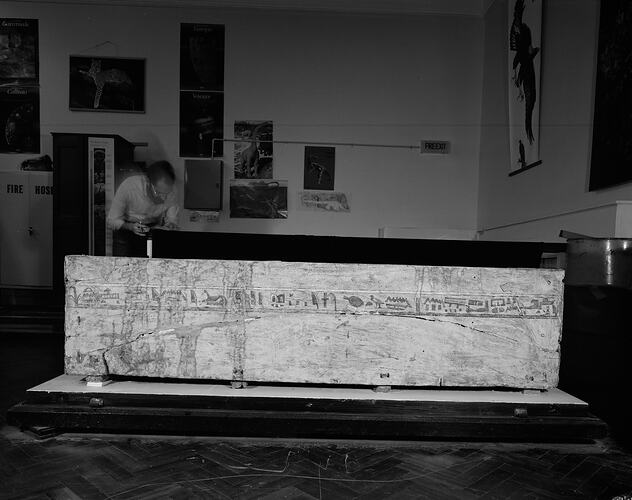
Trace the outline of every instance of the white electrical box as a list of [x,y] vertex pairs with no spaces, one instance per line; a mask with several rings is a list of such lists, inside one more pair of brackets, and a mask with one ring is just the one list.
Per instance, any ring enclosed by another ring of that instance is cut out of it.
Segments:
[[184,205],[185,209],[208,211],[220,211],[222,208],[223,161],[219,160],[185,160]]

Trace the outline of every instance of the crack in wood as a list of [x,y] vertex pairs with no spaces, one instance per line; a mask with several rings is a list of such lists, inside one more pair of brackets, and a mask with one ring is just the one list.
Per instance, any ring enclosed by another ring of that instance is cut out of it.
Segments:
[[512,343],[518,344],[518,341],[509,337],[508,337],[494,333],[488,330],[484,330],[473,327],[462,323],[434,318],[430,318],[421,316],[401,316],[425,321],[451,324],[457,326],[473,331],[499,338]]

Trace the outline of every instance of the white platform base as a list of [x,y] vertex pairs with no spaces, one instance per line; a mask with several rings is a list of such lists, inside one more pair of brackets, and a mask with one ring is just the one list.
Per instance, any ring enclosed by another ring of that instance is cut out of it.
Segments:
[[48,393],[55,392],[109,394],[145,394],[149,396],[170,395],[245,398],[288,398],[331,399],[336,400],[413,401],[492,403],[570,405],[589,406],[585,402],[557,388],[542,392],[536,391],[522,392],[516,391],[471,390],[419,389],[393,389],[389,392],[376,392],[369,388],[306,387],[302,386],[291,387],[283,386],[249,386],[243,389],[232,389],[230,385],[120,381],[113,381],[104,387],[89,387],[81,376],[61,375],[28,390],[29,393],[43,392]]

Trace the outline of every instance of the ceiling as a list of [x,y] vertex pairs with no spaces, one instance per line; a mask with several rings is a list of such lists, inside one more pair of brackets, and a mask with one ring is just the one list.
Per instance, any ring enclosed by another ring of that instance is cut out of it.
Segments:
[[[387,14],[420,15],[429,14],[471,16],[482,16],[494,0],[43,0],[49,3],[72,4],[88,4],[127,5],[153,7],[168,7],[172,8],[183,7],[208,8],[244,8],[264,10],[279,10],[323,12],[333,12],[355,14]],[[23,2],[38,2],[42,0],[17,0]]]

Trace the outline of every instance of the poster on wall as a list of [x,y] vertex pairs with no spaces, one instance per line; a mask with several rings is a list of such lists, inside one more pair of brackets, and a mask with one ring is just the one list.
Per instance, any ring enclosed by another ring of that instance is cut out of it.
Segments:
[[89,176],[92,180],[91,202],[92,208],[91,227],[89,232],[91,236],[90,253],[96,255],[112,255],[112,231],[106,227],[106,215],[109,210],[114,191],[114,138],[88,137],[88,160]]
[[283,180],[254,180],[232,179],[230,185],[230,218],[254,218],[277,219],[286,219],[288,215],[287,192],[287,181]]
[[234,127],[234,135],[235,139],[243,139],[243,142],[235,142],[234,147],[234,177],[238,179],[256,178],[269,179],[273,178],[273,142],[273,125],[272,121],[236,121]]
[[304,153],[304,189],[325,190],[333,190],[335,177],[335,147],[324,147],[306,146]]
[[95,111],[141,113],[145,113],[145,59],[134,58],[70,56],[69,87],[69,108],[74,111]]
[[224,49],[225,29],[223,25],[205,24],[192,24],[182,23],[180,37],[180,90],[189,90],[224,91]]
[[39,96],[39,88],[34,86],[8,86],[0,88],[0,153],[40,153]]
[[632,92],[632,72],[630,62],[632,58],[632,4],[626,0],[601,0],[601,7],[596,75],[592,154],[590,172],[589,190],[595,190],[632,181]]
[[38,19],[0,18],[0,84],[35,84],[39,81],[38,52]]
[[[180,91],[180,157],[221,157],[223,153],[223,128],[224,96],[223,92]],[[212,139],[218,139],[214,143]]]
[[334,212],[350,212],[349,196],[345,193],[329,191],[303,191],[299,193],[299,208],[303,210]]
[[541,163],[539,159],[540,89],[542,9],[542,0],[509,0],[508,5],[509,10],[508,49],[509,72],[508,79],[510,153],[511,157],[510,176]]

